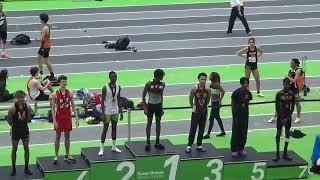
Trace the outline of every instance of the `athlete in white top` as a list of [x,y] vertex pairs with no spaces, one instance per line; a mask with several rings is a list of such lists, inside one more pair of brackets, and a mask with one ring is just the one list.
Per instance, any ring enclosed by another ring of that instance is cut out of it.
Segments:
[[49,100],[49,95],[48,95],[43,92],[47,89],[52,93],[54,92],[51,86],[51,84],[50,80],[47,79],[41,82],[40,82],[35,78],[38,76],[39,72],[39,68],[37,67],[32,67],[30,70],[31,77],[29,79],[27,83],[27,87],[29,96],[32,100],[42,101],[46,101]]
[[117,75],[114,71],[110,71],[112,72],[109,72],[109,76],[110,82],[102,87],[102,105],[101,107],[103,114],[104,125],[103,130],[101,136],[101,146],[98,155],[102,156],[104,153],[104,145],[106,137],[106,134],[110,123],[111,121],[112,129],[111,135],[112,137],[112,151],[121,153],[121,150],[116,147],[117,121],[118,123],[119,113],[120,115],[120,120],[122,120],[123,119],[122,108],[120,97],[121,88],[120,86],[116,84],[117,79]]

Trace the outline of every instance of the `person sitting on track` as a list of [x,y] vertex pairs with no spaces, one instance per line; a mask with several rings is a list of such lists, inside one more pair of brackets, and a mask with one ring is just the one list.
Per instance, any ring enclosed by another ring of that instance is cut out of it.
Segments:
[[0,102],[3,102],[8,101],[12,99],[13,99],[13,94],[10,94],[8,90],[6,88],[7,84],[6,84],[8,77],[8,71],[5,69],[4,69],[0,71]]
[[31,76],[29,79],[27,83],[27,88],[29,96],[31,100],[44,101],[48,101],[50,96],[44,93],[44,92],[47,88],[52,94],[54,92],[51,86],[50,80],[48,79],[45,80],[41,82],[38,81],[37,78],[39,74],[39,68],[37,67],[31,67],[30,72]]

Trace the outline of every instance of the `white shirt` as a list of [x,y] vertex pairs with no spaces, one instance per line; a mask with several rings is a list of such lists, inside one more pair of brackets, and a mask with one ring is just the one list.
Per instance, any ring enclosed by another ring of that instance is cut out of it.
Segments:
[[231,7],[232,7],[236,6],[240,4],[240,6],[243,6],[243,1],[245,0],[232,0],[230,1]]
[[108,115],[118,114],[119,112],[118,103],[118,99],[117,99],[119,92],[119,87],[116,83],[116,91],[114,96],[113,98],[112,92],[109,86],[109,84],[106,84],[106,94],[105,101],[103,102],[105,106],[105,114]]
[[30,81],[28,85],[29,87],[29,95],[32,100],[36,99],[40,94],[40,92],[38,88],[34,86],[34,81],[38,81],[34,78],[31,80]]

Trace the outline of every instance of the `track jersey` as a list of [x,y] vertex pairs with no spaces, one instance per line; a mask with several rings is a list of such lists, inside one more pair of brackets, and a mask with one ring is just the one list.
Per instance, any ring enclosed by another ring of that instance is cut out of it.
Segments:
[[[298,88],[297,83],[294,83],[290,82],[290,90],[294,92],[296,94],[300,93],[299,92],[297,86]],[[298,69],[290,69],[289,72],[289,76],[294,79],[296,75],[296,71],[300,69],[301,68],[296,68]]]
[[105,112],[103,112],[107,115],[118,114],[119,112],[118,102],[118,98],[117,98],[120,91],[120,86],[116,84],[115,85],[113,89],[110,88],[109,84],[106,84],[106,92],[105,101],[103,102],[105,106]]
[[279,117],[286,117],[290,116],[291,118],[291,115],[294,109],[295,103],[295,96],[294,92],[290,91],[286,91],[282,90],[278,92],[276,96],[276,111]]
[[248,48],[247,53],[247,59],[246,64],[257,64],[258,60],[258,53],[257,48],[255,45],[254,50],[251,50],[249,46]]
[[[44,48],[51,48],[51,41],[50,36],[51,32],[50,27],[49,25],[45,25],[48,26],[49,32],[47,35],[46,34],[42,42],[41,43],[41,47]],[[42,35],[42,30],[41,33]]]
[[62,94],[61,90],[58,90],[54,93],[56,93],[56,117],[57,121],[62,120],[71,120],[71,95],[70,91],[66,89],[64,94]]
[[199,86],[198,84],[197,87],[194,97],[194,101],[193,112],[196,113],[207,114],[207,104],[209,96],[209,92],[206,88],[206,86],[205,85],[203,89],[198,88],[200,87]]
[[153,104],[160,104],[162,101],[162,95],[165,87],[165,83],[161,81],[159,82],[155,82],[155,80],[150,80],[150,87],[148,91],[148,103]]

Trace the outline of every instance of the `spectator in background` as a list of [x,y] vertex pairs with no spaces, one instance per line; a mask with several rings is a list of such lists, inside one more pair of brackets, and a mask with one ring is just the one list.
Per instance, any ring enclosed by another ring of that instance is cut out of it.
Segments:
[[231,14],[229,20],[229,24],[227,32],[227,34],[232,34],[232,30],[236,19],[238,17],[240,19],[246,30],[246,35],[249,36],[253,33],[252,32],[250,29],[246,19],[244,16],[244,11],[243,0],[231,0],[231,8],[232,6]]
[[6,88],[6,82],[8,78],[8,71],[5,69],[4,69],[0,71],[0,102],[3,102],[13,99],[13,94],[10,94],[8,90]]
[[2,48],[2,50],[1,57],[5,59],[10,58],[10,57],[5,51],[5,47],[7,39],[7,22],[5,13],[3,11],[3,5],[4,4],[0,3],[0,37]]

